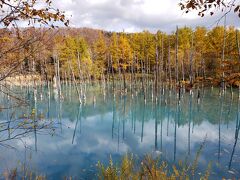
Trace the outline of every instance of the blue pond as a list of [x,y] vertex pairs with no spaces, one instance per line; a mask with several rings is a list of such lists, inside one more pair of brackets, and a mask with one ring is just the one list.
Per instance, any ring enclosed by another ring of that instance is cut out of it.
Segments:
[[177,100],[175,90],[164,90],[156,103],[151,90],[147,91],[145,102],[141,92],[135,93],[128,92],[124,95],[121,91],[116,90],[113,94],[112,88],[107,86],[103,89],[99,84],[84,86],[85,98],[80,105],[78,96],[73,86],[62,85],[63,98],[59,99],[53,89],[49,90],[45,87],[31,88],[12,88],[16,95],[28,100],[28,105],[15,106],[18,102],[4,94],[0,94],[0,104],[11,107],[0,112],[0,172],[3,173],[7,170],[16,168],[20,171],[24,168],[45,176],[49,179],[59,179],[70,176],[80,179],[96,179],[97,168],[96,164],[100,161],[107,165],[110,157],[118,164],[124,154],[131,153],[139,160],[146,154],[151,154],[155,157],[159,156],[171,164],[176,164],[180,160],[186,160],[193,161],[201,145],[204,144],[198,163],[197,172],[205,173],[209,163],[213,164],[211,175],[215,179],[225,177],[229,178],[240,177],[240,144],[238,135],[240,116],[237,90],[233,90],[233,97],[228,90],[220,97],[218,88],[200,88],[200,101],[197,100],[197,93],[196,89],[191,96],[189,92],[182,92],[181,101]]

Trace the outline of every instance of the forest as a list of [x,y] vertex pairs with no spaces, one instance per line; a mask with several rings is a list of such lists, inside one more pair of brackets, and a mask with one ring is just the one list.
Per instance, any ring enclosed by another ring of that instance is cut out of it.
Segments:
[[[217,26],[209,30],[204,27],[198,27],[194,29],[187,27],[182,27],[169,34],[161,31],[154,33],[147,31],[133,33],[117,32],[110,32],[87,28],[61,28],[57,29],[37,28],[25,28],[16,30],[12,29],[1,29],[0,37],[1,55],[2,62],[1,67],[1,78],[2,80],[10,75],[14,76],[19,75],[26,75],[33,74],[41,76],[42,80],[52,81],[56,73],[56,66],[58,61],[59,67],[59,75],[62,80],[71,80],[74,76],[78,80],[99,80],[104,78],[112,80],[122,78],[129,80],[134,76],[139,77],[144,76],[153,80],[155,71],[158,73],[159,81],[164,82],[186,84],[191,86],[200,81],[206,84],[219,85],[224,82],[225,86],[231,86],[236,87],[240,85],[240,49],[239,45],[240,41],[240,33],[236,28],[232,27]],[[122,77],[116,75],[123,74]]]

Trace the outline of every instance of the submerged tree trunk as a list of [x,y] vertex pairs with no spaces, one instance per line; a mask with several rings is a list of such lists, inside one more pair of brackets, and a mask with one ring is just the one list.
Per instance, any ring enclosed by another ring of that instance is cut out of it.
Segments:
[[114,94],[115,86],[114,76],[114,72],[113,65],[112,56],[110,56],[111,70],[112,82],[112,86],[113,92]]
[[74,81],[74,85],[76,89],[76,90],[79,100],[80,105],[82,103],[81,96],[79,89],[77,85],[77,83],[75,77],[74,71],[73,71],[71,63],[70,63],[68,59],[68,64],[70,68],[73,81]]

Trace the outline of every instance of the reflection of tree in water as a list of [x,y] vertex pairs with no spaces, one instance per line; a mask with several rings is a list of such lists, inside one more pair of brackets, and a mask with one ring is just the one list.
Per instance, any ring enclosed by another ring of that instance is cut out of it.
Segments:
[[8,120],[2,120],[0,123],[0,145],[4,146],[8,146],[11,147],[12,141],[17,140],[24,141],[22,140],[28,136],[32,136],[33,132],[34,133],[35,141],[35,148],[37,151],[37,134],[45,134],[47,133],[52,134],[55,128],[54,125],[53,121],[52,121],[44,119],[40,113],[37,117],[36,111],[38,110],[34,109],[33,109],[30,115],[26,115],[23,117],[15,117],[11,116]]
[[[196,95],[195,91],[193,94],[192,103],[192,117],[195,124],[198,125],[207,120],[208,121],[213,124],[218,124],[218,121],[219,117],[217,113],[215,113],[219,111],[217,104],[220,102],[219,101],[217,94],[216,94],[212,97],[208,95],[203,97],[201,95],[201,102],[199,105],[197,102]],[[189,110],[189,101],[188,96],[186,93],[181,101],[181,105],[180,118],[178,122],[178,125],[183,125],[188,124]],[[221,123],[226,123],[233,120],[235,116],[234,112],[236,111],[236,101],[233,100],[232,108],[230,112],[229,109],[229,102],[224,100],[223,105],[223,114],[224,116],[228,115],[228,118],[223,118],[223,122]],[[134,106],[140,113],[136,113],[136,118],[138,121],[142,121],[142,116],[144,100],[139,96],[135,98],[137,98],[138,103],[135,103]],[[175,107],[175,100],[173,97],[168,105],[167,103],[167,110],[169,110],[169,115],[171,116],[174,111]],[[130,108],[130,103],[129,99],[131,99],[132,98],[127,98],[126,103],[126,113],[132,114],[134,113],[129,113],[134,111]],[[146,112],[150,112],[152,107],[151,102],[148,102],[145,108]],[[160,103],[159,109],[160,107],[161,109],[165,107],[165,103]],[[152,118],[145,118],[145,122],[149,121]],[[108,102],[108,104],[111,104],[111,102]],[[105,110],[109,110],[107,107]],[[96,110],[98,107],[97,105]]]
[[78,123],[79,125],[80,132],[78,133],[81,133],[82,120],[81,122],[82,119],[81,117],[82,115],[82,106],[83,105],[79,104],[78,113],[77,112],[77,117],[74,129],[72,140],[72,145],[74,142],[74,138],[75,140],[76,132],[78,127]]
[[229,164],[228,166],[229,170],[231,169],[232,165],[233,158],[235,151],[237,143],[239,138],[240,124],[240,87],[239,89],[238,105],[237,109],[238,107],[236,122],[235,137],[234,137],[235,139],[232,150]]
[[[152,122],[153,127],[152,132],[152,146],[154,150],[162,152],[166,151],[165,136],[171,137],[170,149],[170,153],[174,160],[178,160],[180,157],[181,149],[179,145],[180,138],[178,137],[182,131],[183,126],[187,126],[185,143],[188,156],[194,154],[195,147],[191,146],[195,138],[191,138],[194,124],[198,125],[207,120],[211,123],[217,125],[221,124],[227,121],[233,121],[236,116],[236,100],[229,101],[223,95],[222,102],[214,89],[213,91],[206,89],[201,91],[200,103],[197,102],[196,91],[193,90],[193,95],[187,92],[182,94],[179,102],[177,95],[172,95],[166,89],[164,94],[158,99],[157,103],[148,95],[145,103],[143,94],[139,93],[132,96],[132,93],[121,94],[117,89],[114,96],[110,89],[106,88],[106,97],[103,97],[102,93],[99,89],[86,91],[87,103],[79,104],[78,98],[74,98],[74,91],[72,91],[72,97],[71,101],[67,97],[60,101],[49,96],[49,92],[43,93],[43,98],[41,101],[38,96],[34,98],[38,93],[29,89],[29,96],[30,106],[20,109],[14,111],[15,116],[12,115],[12,109],[6,110],[0,114],[5,115],[4,119],[12,119],[1,122],[1,137],[5,136],[5,142],[12,138],[20,140],[29,135],[35,139],[35,150],[37,150],[37,142],[38,134],[42,134],[51,133],[62,124],[63,132],[66,127],[64,124],[69,121],[73,122],[73,129],[71,137],[71,143],[77,142],[78,135],[88,122],[81,123],[91,117],[96,117],[98,120],[105,121],[105,114],[111,114],[110,133],[111,139],[117,143],[118,149],[121,153],[121,146],[128,143],[129,133],[136,138],[139,143],[146,143],[146,137],[149,133],[147,129],[149,124],[148,122]],[[231,167],[231,163],[233,159],[237,142],[237,137],[233,149],[229,167]],[[69,88],[62,88],[63,94],[69,94]],[[26,111],[28,109],[28,116],[21,117],[19,114]],[[236,132],[239,131],[239,122],[236,122]],[[215,112],[222,112],[221,122],[219,122],[219,118],[220,113]],[[93,96],[96,97],[95,107],[93,104]],[[10,129],[16,129],[12,135]],[[151,93],[151,89],[145,91]],[[231,103],[231,110],[228,109]],[[212,114],[217,114],[212,117]],[[226,117],[229,117],[226,121]],[[10,139],[8,136],[10,133]]]
[[[32,100],[27,103],[23,103],[19,104],[20,101],[15,101],[15,99],[7,97],[9,95],[1,95],[1,102],[7,106],[0,113],[1,117],[0,124],[0,145],[6,147],[15,148],[13,144],[14,141],[20,141],[24,143],[24,138],[32,136],[34,133],[35,149],[37,152],[37,134],[53,134],[56,127],[53,121],[49,119],[46,119],[41,109],[39,108],[37,98],[37,89],[35,89],[30,93],[28,88],[26,94],[28,98]],[[22,98],[20,102],[23,102]],[[17,106],[13,104],[18,104]]]
[[[229,94],[225,92],[224,98],[219,98],[217,91],[213,90],[212,94],[209,95],[210,90],[208,89],[201,88],[199,100],[198,101],[196,96],[197,94],[195,90],[192,94],[187,93],[181,96],[180,104],[175,98],[167,99],[172,96],[168,94],[164,97],[159,98],[159,103],[155,104],[155,102],[147,101],[146,105],[144,102],[144,98],[140,95],[125,99],[128,104],[128,99],[130,99],[129,104],[129,117],[125,117],[125,123],[129,121],[130,126],[133,132],[137,132],[140,133],[140,142],[143,142],[144,138],[144,124],[149,121],[154,120],[154,142],[155,150],[158,151],[163,152],[163,144],[164,138],[162,132],[165,127],[163,127],[163,121],[166,121],[166,131],[168,137],[168,133],[169,123],[174,124],[173,131],[174,129],[173,138],[173,156],[177,161],[178,150],[177,146],[178,142],[178,136],[177,132],[179,127],[187,125],[187,137],[186,141],[187,153],[189,155],[195,155],[190,153],[195,150],[195,146],[191,148],[191,134],[193,134],[194,125],[197,126],[203,122],[208,120],[211,123],[216,125],[220,128],[219,132],[221,137],[221,126],[223,126],[225,122],[231,122],[235,119],[237,110],[235,107],[236,101],[232,100],[230,101],[228,100]],[[119,124],[124,123],[122,118],[118,116],[122,117],[124,112],[125,105],[123,98],[117,98],[118,108],[112,108],[114,112],[116,111],[120,113],[114,113],[112,127],[116,126],[114,124],[115,118],[122,121],[118,121]],[[216,146],[219,157],[221,152],[221,141],[219,141],[217,146]],[[114,128],[112,128],[112,137],[114,140]],[[117,135],[121,133],[119,129],[118,130]],[[138,121],[138,126],[136,126],[136,121]],[[227,120],[225,114],[229,117]],[[226,114],[226,108],[228,110]],[[212,118],[212,113],[214,115]],[[205,136],[206,134],[202,135]],[[118,144],[119,147],[119,141]]]

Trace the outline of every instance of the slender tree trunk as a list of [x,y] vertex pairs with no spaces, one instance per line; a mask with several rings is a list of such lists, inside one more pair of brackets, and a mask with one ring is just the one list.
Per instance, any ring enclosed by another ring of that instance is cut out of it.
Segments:
[[115,86],[114,75],[113,62],[111,54],[110,56],[111,70],[112,80],[112,84],[113,82],[112,87],[114,93]]
[[78,67],[79,79],[81,91],[82,91],[82,81],[83,75],[81,69],[81,67],[80,54],[78,50],[77,54],[78,52],[77,61]]
[[79,90],[77,84],[75,77],[74,71],[73,71],[71,63],[70,63],[68,59],[68,65],[69,65],[72,77],[72,79],[73,79],[77,94],[79,98],[79,103],[81,104],[82,103],[81,99],[81,95]]
[[[240,44],[239,46],[240,42],[239,44],[239,38],[238,34],[239,34],[238,30],[236,30],[236,42],[237,46],[238,56],[239,62],[240,60]],[[239,68],[239,73],[240,71],[240,66]]]
[[190,60],[190,71],[189,75],[190,85],[192,88],[193,84],[193,33],[192,35],[191,41],[191,45]]
[[226,36],[226,14],[224,17],[224,30],[223,45],[222,52],[221,67],[222,72],[221,83],[221,88],[224,89],[225,89],[225,81],[224,77],[225,79],[224,67],[225,53]]
[[172,81],[171,66],[171,59],[170,44],[170,39],[168,39],[169,43],[168,41],[168,67],[169,71],[168,69],[169,73],[169,89],[171,89],[172,85]]
[[178,27],[177,25],[176,34],[176,45],[175,54],[176,68],[176,84],[179,84],[177,85],[178,93],[178,99],[180,102],[181,93],[180,95],[181,91],[180,83],[179,79],[178,66]]
[[185,79],[185,72],[184,63],[184,59],[182,59],[182,80],[184,83]]
[[156,55],[156,59],[155,72],[155,96],[156,102],[157,104],[158,94],[158,82],[159,68],[159,55],[157,41],[156,39],[156,50],[155,51]]
[[61,91],[61,83],[60,70],[60,66],[59,59],[60,58],[56,57],[57,63],[57,79],[58,93],[60,98],[62,94]]

